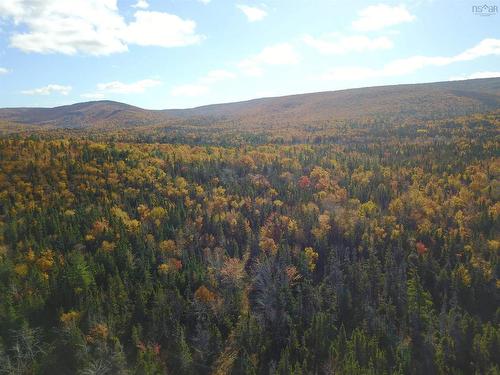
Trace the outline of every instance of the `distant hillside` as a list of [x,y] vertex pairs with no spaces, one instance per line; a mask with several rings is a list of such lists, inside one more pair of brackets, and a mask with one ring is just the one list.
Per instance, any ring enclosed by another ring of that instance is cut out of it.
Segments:
[[184,110],[170,110],[165,113],[184,118],[205,118],[211,120],[230,120],[244,123],[259,122],[290,122],[325,121],[343,119],[355,119],[375,116],[392,119],[399,119],[411,117],[422,119],[438,119],[500,109],[500,78],[470,80],[422,84],[386,86],[364,88],[257,99],[242,102],[212,105]]
[[95,101],[51,108],[10,108],[0,109],[0,120],[32,125],[42,125],[66,128],[96,127],[103,126],[109,126],[126,127],[150,124],[165,116],[159,114],[155,111],[150,111],[126,104],[112,101]]
[[126,128],[136,126],[162,124],[191,123],[209,125],[216,123],[230,123],[236,126],[247,126],[253,124],[295,124],[339,120],[353,120],[367,118],[378,118],[395,121],[411,118],[427,120],[446,118],[474,113],[482,113],[500,109],[500,78],[470,80],[433,83],[374,87],[266,98],[233,103],[209,105],[190,109],[178,109],[158,111],[147,110],[121,103],[109,101],[101,101],[81,103],[53,108],[12,108],[0,109],[0,122],[6,122],[67,128],[96,127]]

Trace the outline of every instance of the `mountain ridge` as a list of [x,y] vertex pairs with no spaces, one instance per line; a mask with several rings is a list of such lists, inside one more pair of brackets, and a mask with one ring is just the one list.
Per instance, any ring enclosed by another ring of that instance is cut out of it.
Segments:
[[60,128],[112,127],[123,128],[146,125],[195,121],[204,125],[222,122],[231,122],[242,125],[257,123],[301,123],[337,120],[355,120],[368,117],[382,117],[393,120],[402,120],[412,118],[427,120],[474,113],[494,111],[500,109],[500,78],[481,79],[427,83],[378,86],[251,99],[244,101],[205,105],[193,108],[179,109],[150,110],[124,103],[108,100],[83,102],[50,108],[28,107],[0,108],[0,121],[20,124],[46,126]]

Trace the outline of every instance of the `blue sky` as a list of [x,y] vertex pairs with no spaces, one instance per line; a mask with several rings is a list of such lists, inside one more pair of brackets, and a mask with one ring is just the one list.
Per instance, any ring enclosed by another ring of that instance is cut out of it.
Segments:
[[[0,107],[23,106],[54,106],[90,100],[111,99],[151,109],[180,108],[261,97],[389,84],[427,82],[500,76],[500,13],[485,11],[482,16],[471,11],[476,2],[464,1],[415,0],[411,1],[261,0],[226,1],[222,0],[0,0]],[[500,7],[500,2],[486,1],[486,5]]]

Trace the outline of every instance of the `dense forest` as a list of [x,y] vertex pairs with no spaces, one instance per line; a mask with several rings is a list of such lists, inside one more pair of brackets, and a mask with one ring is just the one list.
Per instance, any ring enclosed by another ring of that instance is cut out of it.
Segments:
[[499,374],[500,370],[500,263],[500,112],[432,120],[387,121],[376,117],[344,121],[237,129],[230,123],[168,127],[158,126],[102,131],[91,129],[32,129],[0,137],[0,374]]

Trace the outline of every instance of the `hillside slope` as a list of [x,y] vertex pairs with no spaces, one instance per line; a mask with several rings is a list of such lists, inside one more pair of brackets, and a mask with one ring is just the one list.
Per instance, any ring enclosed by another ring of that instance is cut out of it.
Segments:
[[191,122],[200,125],[210,125],[216,123],[230,123],[236,126],[244,126],[254,124],[297,124],[338,120],[356,120],[370,117],[386,119],[392,121],[412,118],[425,120],[446,118],[474,113],[483,113],[500,109],[500,78],[471,80],[420,84],[373,87],[257,99],[241,102],[211,105],[188,109],[175,109],[158,111],[148,110],[121,103],[110,101],[101,101],[81,103],[53,108],[10,108],[0,109],[0,121],[65,128],[100,127],[123,128],[146,125],[182,123]]
[[16,122],[17,123],[35,125],[44,125],[65,128],[95,127],[98,126],[112,126],[123,127],[143,125],[156,121],[159,117],[156,111],[150,111],[123,103],[108,101],[94,101],[50,108],[10,108],[0,109],[0,120]]
[[418,84],[372,87],[286,96],[280,97],[256,99],[243,102],[211,105],[185,110],[171,110],[165,112],[174,116],[186,118],[200,118],[237,121],[245,123],[254,122],[273,122],[278,121],[287,122],[322,121],[379,116],[391,119],[399,119],[411,117],[422,119],[438,119],[500,109],[500,78]]

